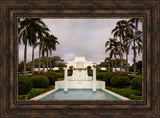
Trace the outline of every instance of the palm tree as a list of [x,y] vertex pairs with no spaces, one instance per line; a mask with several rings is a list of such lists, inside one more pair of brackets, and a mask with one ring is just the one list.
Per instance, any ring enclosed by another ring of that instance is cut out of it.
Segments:
[[45,27],[45,25],[41,20],[40,18],[33,18],[29,20],[31,21],[29,27],[29,32],[31,36],[32,51],[32,75],[34,75],[34,49],[36,46],[37,41],[38,37],[37,34],[40,30],[41,26],[44,25]]
[[51,48],[53,45],[53,41],[51,39],[49,34],[45,35],[45,37],[43,39],[41,49],[40,49],[42,54],[43,64],[43,70],[44,72],[45,64],[45,59],[46,61],[45,57],[45,53],[46,53],[47,63],[47,71],[48,69],[48,55],[50,50],[51,52]]
[[24,53],[24,76],[26,73],[26,65],[27,51],[27,30],[22,31],[19,35],[18,40],[19,38],[19,44],[21,44],[21,39],[22,39],[24,46],[25,44]]
[[27,43],[28,41],[30,46],[31,44],[31,37],[29,33],[28,34],[29,30],[29,27],[30,21],[27,17],[26,19],[20,20],[19,21],[18,36],[19,44],[21,44],[21,39],[24,45],[25,45],[24,52],[24,76],[26,73],[26,68],[27,54]]
[[41,40],[40,52],[42,53],[42,57],[43,63],[42,61],[43,65],[43,71],[44,73],[45,63],[45,53],[48,51],[48,47],[47,46],[49,41],[47,40],[49,40],[48,35],[45,35],[43,38],[42,42]]
[[[111,33],[114,33],[114,37],[116,38],[119,37],[120,38],[120,52],[123,53],[121,51],[123,50],[122,47],[122,41],[124,37],[125,33],[125,27],[122,22],[123,21],[118,21],[120,22],[117,22],[116,26],[112,31]],[[122,61],[122,56],[123,56],[121,53],[120,57],[120,61]],[[120,72],[121,70],[121,62],[120,64]]]
[[49,50],[50,54],[50,70],[51,68],[51,61],[52,51],[55,51],[56,49],[56,45],[58,44],[59,46],[58,38],[53,35],[51,35],[49,36],[50,40]]
[[37,45],[35,46],[39,45],[39,59],[38,70],[40,74],[40,61],[41,49],[43,44],[44,36],[48,34],[49,30],[46,25],[44,26],[45,25],[41,26],[38,32],[38,34],[39,42],[35,44]]
[[116,72],[117,65],[116,61],[117,57],[117,55],[122,56],[122,54],[123,48],[121,51],[121,46],[120,48],[121,44],[118,40],[117,42],[117,39],[113,38],[109,38],[109,42],[108,40],[105,45],[106,49],[105,53],[106,52],[110,51],[110,56],[111,58],[114,54],[115,62],[115,70]]
[[46,52],[47,64],[47,72],[48,70],[48,55],[50,51],[53,51],[51,50],[52,42],[50,38],[50,34],[47,41],[46,39]]
[[50,70],[51,68],[51,59],[52,51],[55,51],[56,49],[56,44],[58,44],[60,43],[56,40],[58,40],[57,37],[56,37],[53,35],[47,35],[46,46],[47,62],[47,72],[48,70],[48,55],[50,52]]
[[110,57],[106,57],[105,60],[105,62],[108,62],[108,72],[110,72],[110,62],[111,58]]
[[[124,38],[125,40],[126,35],[129,33],[133,33],[133,30],[137,28],[135,26],[132,21],[133,20],[127,20],[129,21],[125,20],[122,20],[121,23],[123,24],[125,28],[125,33]],[[128,73],[128,58],[129,50],[128,43],[127,40],[125,44],[123,44],[125,46],[123,47],[125,52],[126,52],[126,73]],[[124,43],[124,39],[123,42]]]
[[140,18],[133,18],[131,19],[132,23],[135,23],[136,28],[136,32],[138,30],[138,26],[139,22],[142,22],[142,19]]
[[125,53],[126,51],[126,73],[128,73],[128,60],[129,50],[130,48],[128,44],[128,41],[125,42],[124,40],[125,44],[124,42],[124,48],[123,46]]
[[133,33],[127,34],[127,36],[125,40],[123,41],[128,42],[128,47],[132,46],[133,51],[134,55],[133,61],[134,63],[134,76],[136,76],[136,58],[137,54],[136,50],[138,49],[138,54],[140,54],[142,50],[142,32],[140,31],[136,31]]

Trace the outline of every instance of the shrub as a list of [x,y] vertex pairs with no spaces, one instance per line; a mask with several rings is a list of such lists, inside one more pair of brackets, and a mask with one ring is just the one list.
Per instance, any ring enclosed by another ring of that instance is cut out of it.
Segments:
[[110,81],[111,85],[115,87],[119,87],[129,85],[129,79],[125,76],[115,76],[113,77],[112,77]]
[[130,81],[136,77],[133,75],[128,75],[129,77],[128,76],[129,80]]
[[97,72],[96,75],[97,80],[100,80],[105,81],[105,85],[108,86],[110,86],[111,85],[110,80],[114,75],[115,77],[115,73],[113,72]]
[[60,73],[64,73],[64,70],[54,70],[54,72],[55,72],[58,73],[56,72]]
[[53,72],[39,72],[41,73],[37,73],[33,76],[39,76],[40,75],[41,76],[42,75],[47,77],[53,74],[51,73]]
[[103,74],[103,81],[105,81],[105,85],[108,86],[112,85],[111,84],[110,82],[111,78],[115,76],[115,73],[113,72],[107,72]]
[[47,88],[49,85],[49,79],[47,77],[43,76],[33,76],[31,77],[32,83],[34,88]]
[[62,78],[64,78],[64,72],[58,72],[60,73],[57,72],[52,74],[55,79]]
[[115,72],[115,75],[118,76],[127,76],[127,73],[125,72]]
[[[56,79],[65,77],[64,76],[64,71],[57,70],[53,72],[43,72],[35,74],[34,76],[40,76],[38,75],[42,76],[46,76],[47,77],[52,76]],[[69,71],[68,72],[70,75]]]
[[20,75],[18,81],[18,94],[25,94],[32,89],[32,82],[30,78],[29,77],[31,76],[25,75]]
[[87,66],[87,70],[91,70],[93,68],[91,66]]
[[22,78],[27,78],[27,79],[32,77],[32,75],[20,75],[17,77]]
[[93,71],[92,70],[88,70],[88,76],[93,76]]
[[56,80],[58,79],[53,77],[55,76],[51,75],[49,76],[48,77],[49,81],[49,85],[55,85],[55,81],[58,81]]
[[131,85],[132,89],[133,89],[137,90],[142,91],[142,76],[139,76],[131,80]]
[[59,67],[59,70],[62,71],[64,70],[64,67]]
[[96,79],[99,80],[103,80],[103,72],[97,72],[96,75]]
[[68,76],[72,76],[73,72],[73,70],[69,69],[68,72]]

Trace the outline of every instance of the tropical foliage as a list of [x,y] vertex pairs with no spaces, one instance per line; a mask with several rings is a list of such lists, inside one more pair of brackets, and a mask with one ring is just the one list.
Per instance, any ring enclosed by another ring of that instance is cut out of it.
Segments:
[[[126,71],[128,74],[128,56],[130,52],[129,50],[131,49],[133,50],[133,54],[134,72],[134,76],[136,76],[136,61],[137,53],[140,54],[141,54],[142,50],[142,32],[138,30],[138,25],[141,20],[140,18],[131,18],[133,19],[126,20],[122,20],[118,21],[115,27],[112,31],[111,33],[112,33],[114,38],[109,38],[105,45],[106,49],[105,52],[107,53],[109,52],[110,57],[106,57],[105,62],[108,62],[110,68],[110,61],[113,69],[113,60],[112,62],[113,54],[116,61],[116,57],[119,56],[120,58],[120,70],[121,72],[122,64],[122,60],[125,52],[126,54]],[[114,65],[116,70],[117,65]]]
[[122,51],[120,45],[121,47],[120,43],[121,44],[118,40],[117,42],[117,39],[114,39],[110,38],[109,41],[107,41],[105,45],[106,49],[106,52],[110,51],[110,58],[112,58],[114,54],[115,62],[115,71],[117,66],[116,60],[117,58],[117,55],[122,56]]
[[[24,70],[23,68],[24,74],[26,74],[26,70],[27,56],[27,45],[30,44],[28,45],[32,46],[32,75],[34,75],[34,48],[35,50],[36,46],[39,46],[39,73],[40,71],[40,60],[41,62],[40,58],[42,54],[43,62],[43,68],[45,67],[44,58],[46,53],[47,59],[47,71],[48,69],[48,56],[50,53],[50,58],[52,55],[52,51],[55,51],[56,49],[56,45],[59,44],[58,39],[58,38],[54,36],[55,35],[49,33],[49,30],[44,22],[39,18],[26,18],[22,19],[19,19],[18,30],[18,35],[19,43],[20,45],[22,41],[25,47],[24,50]],[[50,69],[51,67],[51,58],[50,59]],[[44,69],[43,70],[44,72]]]

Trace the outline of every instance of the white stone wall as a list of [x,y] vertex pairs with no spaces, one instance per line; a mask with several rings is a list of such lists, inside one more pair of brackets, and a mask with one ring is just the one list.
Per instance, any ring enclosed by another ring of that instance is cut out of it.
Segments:
[[[70,89],[92,89],[93,87],[93,81],[67,81],[67,85],[68,83],[67,88]],[[96,89],[105,89],[105,82],[103,81],[96,81]],[[64,81],[56,81],[55,84],[55,89],[60,89],[58,88],[64,89]]]

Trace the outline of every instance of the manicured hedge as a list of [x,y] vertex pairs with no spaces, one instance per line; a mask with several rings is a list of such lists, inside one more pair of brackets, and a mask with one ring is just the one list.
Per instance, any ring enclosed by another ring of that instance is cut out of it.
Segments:
[[20,75],[18,79],[18,94],[25,94],[32,89],[32,82],[30,78],[29,77],[31,76],[25,75]]
[[53,74],[53,72],[39,72],[41,73],[37,73],[33,76],[46,76],[47,77]]
[[112,86],[117,87],[119,87],[129,85],[129,79],[125,76],[115,76],[113,77],[112,77],[110,81]]
[[34,88],[47,88],[49,85],[49,79],[47,77],[43,76],[33,76],[31,77],[32,83]]
[[97,80],[105,81],[105,85],[107,86],[111,86],[111,82],[110,82],[112,77],[117,76],[121,76],[129,78],[129,80],[134,79],[125,72],[99,72],[98,70],[97,75]]
[[129,79],[130,82],[132,82],[130,81],[136,77],[133,75],[127,75]]
[[20,75],[17,77],[22,78],[31,78],[33,76],[31,75]]
[[131,80],[131,85],[132,89],[133,89],[137,90],[142,91],[142,76],[137,76],[137,77]]
[[117,71],[119,72],[114,72],[116,76],[127,76],[127,73],[125,72],[121,72]]
[[115,73],[113,72],[98,72],[96,73],[97,77],[96,75],[97,79],[98,80],[105,81],[106,86],[110,86],[111,85],[110,80],[114,75],[115,77]]
[[56,80],[59,78],[64,78],[64,71],[61,71],[57,70],[53,72],[49,71],[51,72],[43,72],[35,74],[34,76],[40,76],[38,75],[42,76],[51,77],[51,76]]
[[54,77],[54,75],[49,75],[51,76],[48,76],[49,81],[49,85],[55,85],[55,81],[57,81],[57,78]]
[[103,74],[105,73],[101,72],[97,72],[96,74],[96,78],[97,80],[101,80],[102,82],[103,78]]
[[115,73],[113,72],[107,72],[103,74],[103,81],[105,81],[105,85],[108,86],[112,85],[111,84],[110,79],[111,81],[111,78],[115,76]]
[[59,73],[57,72],[52,74],[55,79],[62,78],[64,78],[64,72]]

